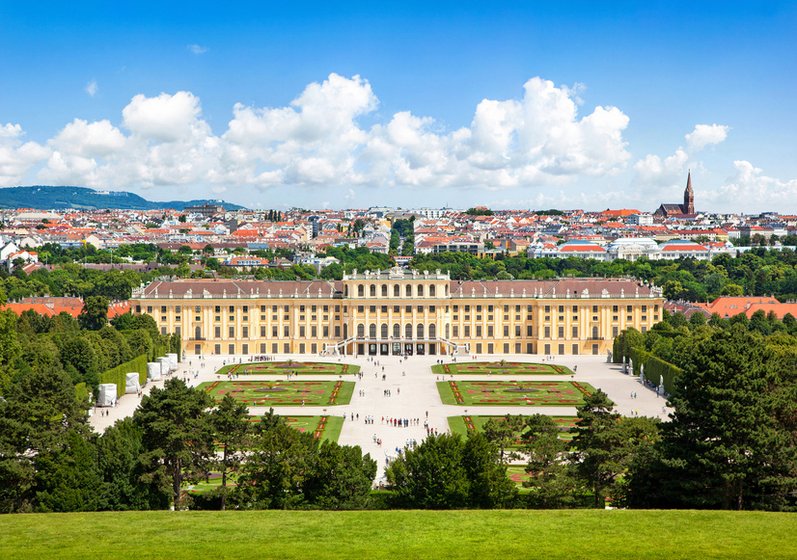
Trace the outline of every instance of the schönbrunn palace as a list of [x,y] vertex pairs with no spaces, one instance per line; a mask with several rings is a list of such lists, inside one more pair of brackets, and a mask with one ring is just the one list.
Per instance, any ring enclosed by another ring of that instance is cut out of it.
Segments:
[[393,268],[387,271],[351,273],[339,281],[174,280],[153,282],[135,291],[132,298],[133,312],[151,314],[162,333],[179,333],[185,354],[342,354],[346,355],[533,354],[604,354],[611,349],[614,336],[629,326],[644,332],[661,320],[664,300],[660,288],[630,279],[574,278],[548,280],[504,280],[458,281],[439,271],[432,273]]

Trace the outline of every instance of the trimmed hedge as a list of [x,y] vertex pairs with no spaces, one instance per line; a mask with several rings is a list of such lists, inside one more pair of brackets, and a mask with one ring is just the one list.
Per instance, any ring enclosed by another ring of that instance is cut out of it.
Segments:
[[625,338],[625,331],[614,339],[614,346],[613,362],[618,363],[626,362],[630,359],[633,365],[633,374],[638,376],[642,371],[643,364],[645,377],[657,385],[662,378],[664,389],[669,395],[674,391],[676,381],[682,370],[676,366],[654,355],[643,348],[637,347],[628,348]]
[[113,383],[117,385],[117,396],[120,397],[125,394],[126,384],[126,373],[138,372],[139,376],[139,382],[142,386],[146,382],[148,357],[145,353],[131,360],[104,372],[100,376],[100,383]]
[[645,362],[645,368],[644,370],[646,379],[657,380],[663,377],[663,383],[664,389],[669,395],[675,390],[675,384],[678,377],[682,372],[680,368],[653,355],[648,354],[648,358]]

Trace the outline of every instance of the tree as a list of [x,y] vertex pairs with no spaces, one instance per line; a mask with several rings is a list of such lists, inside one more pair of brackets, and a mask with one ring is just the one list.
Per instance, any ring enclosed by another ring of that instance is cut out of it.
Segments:
[[[32,370],[20,376],[9,388],[5,398],[0,401],[0,511],[7,512],[40,510],[39,491],[47,493],[44,509],[62,511],[55,494],[62,495],[74,508],[91,509],[88,504],[81,505],[78,494],[71,494],[58,480],[71,479],[70,485],[81,479],[80,469],[86,468],[84,447],[70,455],[70,447],[81,446],[79,439],[89,435],[85,410],[75,397],[74,385],[62,370]],[[88,478],[83,480],[89,487],[93,487]],[[62,468],[59,475],[53,472]]]
[[586,398],[583,405],[577,409],[578,420],[572,431],[574,435],[572,460],[578,475],[590,488],[593,494],[595,507],[602,507],[605,499],[604,492],[612,483],[618,473],[618,465],[615,464],[613,450],[619,443],[614,425],[620,416],[613,411],[613,404],[602,390],[598,390]]
[[523,451],[527,459],[526,469],[529,479],[522,485],[528,489],[527,502],[530,507],[539,508],[557,508],[573,505],[578,487],[576,480],[572,475],[570,466],[566,459],[567,445],[559,436],[561,432],[552,417],[536,414],[526,418],[523,434]]
[[248,408],[244,403],[236,401],[230,394],[226,394],[220,403],[211,413],[211,422],[217,445],[221,447],[221,456],[217,462],[222,477],[221,496],[221,509],[226,510],[227,486],[228,474],[236,471],[240,465],[243,458],[243,450],[246,436],[248,432]]
[[13,377],[14,367],[13,365],[22,352],[22,347],[19,341],[17,333],[17,316],[10,310],[0,311],[0,396],[6,393]]
[[496,445],[499,451],[499,458],[501,463],[505,464],[518,458],[518,453],[511,450],[517,443],[524,426],[524,420],[522,416],[517,416],[507,415],[500,419],[492,418],[484,426],[483,432],[487,439]]
[[677,380],[676,390],[670,401],[675,409],[671,422],[664,425],[661,455],[669,494],[662,493],[654,503],[667,507],[685,507],[743,509],[750,507],[778,509],[794,498],[788,498],[797,488],[797,459],[793,431],[783,422],[793,411],[782,416],[779,410],[783,400],[775,397],[773,391],[794,396],[794,358],[786,354],[778,354],[759,334],[748,331],[743,324],[735,324],[708,337],[698,339],[686,348],[679,364],[683,371]]
[[463,463],[469,482],[470,493],[469,500],[469,507],[482,508],[493,508],[510,506],[517,495],[517,490],[514,484],[509,478],[507,472],[507,466],[500,460],[498,447],[487,438],[484,434],[473,431],[468,434],[463,451]]
[[468,507],[470,499],[470,482],[467,470],[463,463],[464,457],[464,442],[459,435],[442,434],[428,437],[414,449],[404,449],[403,453],[390,464],[385,472],[387,480],[395,491],[397,501],[401,506],[422,509],[447,509]]
[[102,296],[90,296],[84,299],[84,305],[78,318],[78,321],[82,329],[99,330],[107,323],[107,318],[109,302],[109,298]]
[[143,398],[134,416],[134,421],[142,430],[142,443],[145,451],[142,456],[145,472],[141,479],[146,483],[167,484],[171,485],[171,497],[174,508],[179,509],[183,506],[181,489],[184,482],[196,482],[206,477],[213,453],[213,432],[207,410],[211,404],[210,397],[203,391],[189,387],[180,379],[170,379],[165,382],[163,389],[156,388]]
[[241,469],[234,497],[237,503],[246,508],[289,509],[298,506],[304,501],[303,488],[312,471],[315,453],[318,445],[311,434],[297,431],[287,426],[282,418],[269,411],[261,420],[255,429],[248,458]]
[[169,506],[170,492],[168,487],[143,481],[144,469],[139,457],[145,452],[142,441],[143,435],[141,427],[136,424],[132,418],[126,418],[116,422],[113,426],[107,428],[97,441],[98,464],[101,476],[104,481],[104,505],[111,510],[135,510],[164,509]]
[[367,455],[363,455],[359,446],[341,446],[334,442],[325,441],[318,447],[313,467],[303,483],[303,493],[306,501],[321,508],[338,510],[363,509],[367,507],[372,484],[377,472],[377,463]]

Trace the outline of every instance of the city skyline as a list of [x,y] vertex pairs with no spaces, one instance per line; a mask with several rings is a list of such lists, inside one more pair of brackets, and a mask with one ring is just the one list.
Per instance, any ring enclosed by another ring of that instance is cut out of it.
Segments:
[[112,8],[81,4],[73,12],[56,6],[40,15],[23,6],[0,5],[0,70],[16,87],[0,89],[0,186],[48,184],[131,191],[153,200],[220,198],[252,208],[399,207],[583,208],[589,210],[629,207],[651,212],[663,201],[678,199],[691,167],[697,210],[723,212],[796,211],[797,167],[788,156],[795,141],[794,73],[789,71],[795,9],[786,2],[759,6],[712,3],[695,6],[680,3],[599,5],[585,3],[518,5],[386,5],[377,12],[359,6],[304,3],[292,8],[268,6],[223,12],[201,5],[190,11],[174,7]]

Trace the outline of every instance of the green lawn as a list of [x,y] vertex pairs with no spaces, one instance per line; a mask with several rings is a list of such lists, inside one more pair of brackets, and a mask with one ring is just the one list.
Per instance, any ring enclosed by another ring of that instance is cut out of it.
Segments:
[[278,361],[276,362],[257,362],[225,365],[216,372],[217,375],[225,375],[231,373],[238,375],[285,375],[290,374],[309,375],[351,375],[359,373],[360,366],[351,364],[326,362],[298,362]]
[[[321,441],[326,441],[337,442],[345,419],[341,416],[311,416],[281,415],[280,418],[282,418],[288,426],[302,432],[308,432],[313,433],[315,437]],[[249,421],[253,423],[260,422],[260,417],[256,416],[250,416]]]
[[[452,433],[456,433],[466,437],[470,430],[474,429],[478,431],[482,431],[486,423],[491,419],[498,420],[503,420],[506,416],[488,416],[490,415],[478,416],[456,416],[448,417],[448,423]],[[572,439],[572,435],[568,430],[574,426],[577,419],[575,416],[552,416],[553,419],[560,428],[561,432],[559,438],[568,441]],[[517,434],[518,440],[518,447],[520,442],[520,434]]]
[[493,375],[531,375],[535,374],[558,375],[573,375],[573,371],[569,367],[551,364],[516,362],[505,362],[470,362],[438,364],[432,366],[432,372],[436,374],[453,374],[457,375],[466,374]]
[[219,400],[226,394],[230,394],[237,400],[251,406],[319,406],[344,405],[350,402],[355,383],[339,381],[280,381],[219,381],[202,383],[198,387],[209,393],[214,399]]
[[592,393],[596,390],[588,383],[569,381],[447,381],[436,382],[443,404],[470,406],[578,406],[584,403],[584,396]]
[[482,558],[509,559],[543,558],[548,559],[724,559],[753,558],[757,560],[794,559],[797,555],[797,515],[754,512],[574,510],[548,511],[511,510],[507,511],[393,511],[325,512],[279,511],[262,512],[144,512],[0,515],[0,559],[91,559],[142,560],[167,558],[171,560],[275,558],[284,559],[466,559]]

